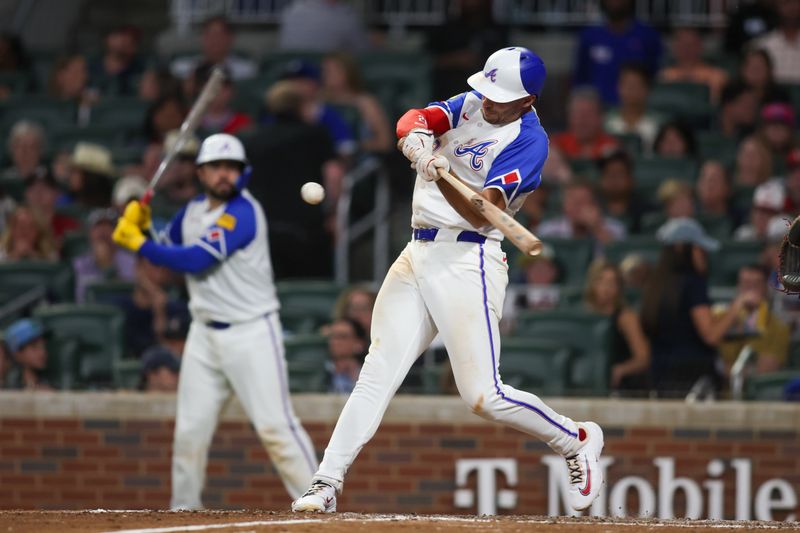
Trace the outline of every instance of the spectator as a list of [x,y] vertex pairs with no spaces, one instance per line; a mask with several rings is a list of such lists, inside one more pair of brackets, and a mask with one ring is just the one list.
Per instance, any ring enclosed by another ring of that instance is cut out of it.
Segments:
[[610,317],[612,324],[612,337],[611,341],[612,363],[609,383],[612,390],[630,393],[642,393],[650,389],[649,376],[651,358],[649,342],[643,333],[638,314],[628,307],[624,299],[622,274],[619,268],[608,261],[600,259],[592,263],[587,274],[584,301],[587,308],[596,313]]
[[[560,183],[556,177],[549,184],[545,180],[547,177],[543,170],[542,177],[542,182],[536,190],[537,194],[528,196],[517,214],[517,219],[530,230],[535,233],[538,233],[538,228],[547,213],[547,209],[551,191],[559,188]],[[551,148],[550,155],[554,153]],[[570,177],[570,182],[575,178]],[[568,176],[572,174],[570,169]],[[547,167],[547,163],[545,163],[545,168]]]
[[130,201],[140,199],[145,194],[148,184],[146,180],[140,176],[136,175],[127,175],[119,179],[115,184],[112,193],[112,206],[122,213],[125,207]]
[[[10,74],[12,73],[30,76],[31,72],[31,63],[20,38],[16,35],[4,32],[0,34],[0,72]],[[3,84],[0,88],[0,98],[5,99],[14,91],[15,87]],[[26,83],[26,89],[33,89],[33,80],[29,79]]]
[[162,143],[168,131],[179,129],[186,115],[187,110],[183,99],[176,95],[166,95],[152,104],[146,114],[144,130],[144,135],[147,141],[151,143]]
[[156,346],[147,350],[142,356],[142,363],[141,378],[139,389],[144,392],[169,392],[173,393],[177,391],[180,366],[180,360],[173,355],[169,350],[160,346]]
[[620,270],[622,275],[624,289],[642,290],[646,285],[652,272],[653,266],[645,257],[637,253],[633,253],[626,256],[620,263]]
[[88,87],[89,74],[86,60],[81,54],[72,54],[61,58],[55,64],[49,82],[49,95],[57,100],[75,103],[78,107],[77,121],[80,125],[88,121],[90,107],[98,101],[98,92]]
[[695,212],[693,191],[691,185],[685,181],[674,179],[668,179],[660,185],[657,192],[657,196],[662,207],[667,220],[682,218],[689,218],[693,217]]
[[514,304],[513,314],[519,309],[535,310],[552,309],[557,307],[561,298],[561,290],[558,284],[561,274],[559,265],[556,260],[555,253],[552,247],[545,244],[540,254],[536,256],[520,255],[519,263],[523,271],[525,286],[519,291],[513,300]]
[[52,175],[45,168],[27,177],[24,195],[25,203],[43,222],[49,228],[52,233],[55,245],[59,248],[63,238],[66,233],[80,228],[80,222],[66,214],[56,212],[56,207],[61,191]]
[[[763,267],[756,265],[746,265],[738,271],[737,295],[744,303],[727,331],[719,347],[719,352],[725,367],[726,375],[730,375],[730,370],[743,348],[749,346],[756,354],[755,372],[759,374],[777,371],[785,365],[788,355],[790,335],[789,327],[770,310],[768,300],[768,273]],[[715,316],[725,316],[728,307],[723,305],[714,307]]]
[[111,203],[111,193],[113,189],[113,182],[116,172],[113,166],[111,152],[107,148],[96,144],[79,142],[74,149],[69,172],[67,196],[62,199],[62,203],[74,203],[84,207],[92,208],[97,207],[109,207]]
[[344,318],[335,321],[330,325],[328,335],[328,354],[329,360],[327,366],[329,374],[329,382],[328,391],[332,393],[345,394],[351,393],[357,381],[361,368],[361,363],[365,356],[368,343],[367,333],[359,323],[352,319]]
[[492,3],[481,0],[457,0],[450,5],[456,9],[448,10],[444,24],[432,26],[427,33],[427,50],[434,60],[432,94],[457,94],[463,92],[463,80],[475,72],[482,70],[485,59],[495,51],[508,46],[509,38],[508,28],[496,19]]
[[174,77],[167,68],[150,68],[144,71],[139,82],[137,94],[140,100],[148,102],[155,102],[169,95],[177,95],[182,93],[181,82]]
[[23,119],[15,123],[11,129],[8,141],[8,150],[13,164],[2,173],[3,179],[24,179],[32,175],[38,170],[43,170],[42,159],[45,143],[45,136],[43,128],[37,123]]
[[777,0],[776,7],[778,16],[776,28],[768,33],[754,40],[752,44],[753,48],[764,49],[770,56],[775,67],[775,78],[778,83],[789,84],[800,83],[800,0]]
[[738,186],[746,186],[751,187],[760,185],[764,183],[771,177],[773,160],[769,148],[757,137],[751,136],[744,139],[739,145],[736,158],[734,173],[734,183]]
[[[334,144],[337,153],[342,156],[352,156],[358,148],[358,143],[352,130],[339,112],[333,107],[322,100],[320,71],[315,65],[302,61],[292,61],[287,66],[281,80],[291,82],[294,91],[302,97],[301,116],[308,123],[323,126]],[[268,114],[261,123],[267,124],[276,118]],[[272,88],[267,94],[268,99]],[[266,107],[270,107],[269,101]]]
[[744,212],[731,204],[732,189],[726,168],[721,162],[714,160],[707,160],[701,167],[696,188],[696,194],[698,202],[699,214],[719,219],[723,218],[729,220],[731,230],[736,228],[744,222]]
[[605,130],[609,133],[617,135],[626,134],[637,134],[641,140],[644,153],[651,153],[662,117],[657,113],[647,110],[647,101],[652,82],[650,75],[645,68],[637,65],[626,65],[621,68],[618,84],[620,106],[606,115],[605,124]]
[[776,25],[777,17],[773,5],[775,0],[756,0],[752,2],[739,2],[735,10],[729,12],[724,38],[724,48],[727,53],[733,56],[741,55],[742,48],[752,40],[765,34]]
[[786,196],[785,201],[784,211],[789,214],[796,215],[800,214],[800,148],[794,148],[787,156],[785,165],[786,169],[786,177],[784,181],[784,187]]
[[279,35],[279,49],[286,50],[329,52],[340,51],[361,52],[368,48],[368,40],[363,23],[355,10],[349,3],[336,0],[300,0],[292,3],[281,13]]
[[202,55],[185,58],[180,58],[173,61],[170,68],[173,75],[178,78],[184,80],[188,78],[197,68],[202,67],[208,68],[217,65],[224,66],[230,73],[234,81],[250,79],[256,76],[258,71],[257,65],[252,60],[236,55],[232,50],[235,36],[233,28],[228,20],[223,16],[218,15],[208,19],[202,24],[201,43]]
[[8,224],[3,234],[0,238],[0,263],[22,261],[57,261],[58,257],[57,249],[51,232],[44,221],[30,208],[24,205],[19,205],[8,218]]
[[129,25],[118,27],[109,32],[105,39],[105,49],[103,55],[91,63],[89,67],[90,86],[105,94],[134,95],[138,93],[136,85],[144,70],[144,64],[139,55],[139,49],[141,38],[141,32],[138,28]]
[[[173,162],[166,170],[163,178],[163,185],[160,185],[159,194],[154,196],[152,204],[153,210],[163,216],[176,213],[189,201],[200,193],[195,170],[195,161],[200,143],[198,137],[192,136],[183,144]],[[178,137],[178,129],[168,132],[164,145],[163,153],[171,150]]]
[[[536,190],[539,191],[541,187],[550,184],[557,186],[562,186],[567,184],[574,180],[573,170],[563,152],[555,146],[551,144],[549,147],[548,156],[542,169],[542,185]],[[534,198],[536,195],[529,195],[528,199]]]
[[570,97],[567,113],[568,127],[567,131],[556,134],[552,137],[551,144],[555,146],[569,159],[577,159],[581,158],[598,159],[606,153],[618,147],[616,139],[603,131],[603,109],[597,93],[593,90],[588,88],[574,90]]
[[[292,82],[281,82],[272,87],[268,95],[268,103],[275,120],[259,129],[258,134],[252,137],[246,148],[251,157],[254,179],[250,182],[249,189],[255,198],[259,200],[270,217],[269,234],[276,279],[284,279],[288,276],[303,277],[331,277],[333,259],[332,236],[334,211],[327,206],[335,206],[337,193],[344,175],[344,169],[337,159],[328,134],[322,126],[305,123],[302,118],[304,100]],[[302,184],[308,180],[323,183],[327,193],[326,203],[313,206],[304,203],[297,192]],[[267,182],[266,176],[274,177]]]
[[786,203],[786,195],[783,185],[778,181],[773,180],[755,187],[749,223],[741,226],[734,232],[734,240],[765,240],[767,236],[770,221],[782,212]]
[[588,238],[596,241],[596,253],[601,253],[603,245],[611,241],[625,238],[627,233],[623,224],[611,218],[605,217],[596,199],[591,185],[585,182],[576,181],[566,186],[563,192],[562,215],[557,218],[543,221],[539,228],[540,237],[565,238]]
[[376,294],[373,290],[365,286],[356,285],[347,289],[341,293],[335,305],[333,315],[335,319],[350,319],[358,322],[368,334],[371,330],[372,312],[375,304]]
[[795,144],[795,137],[794,130],[796,123],[794,110],[789,103],[775,102],[765,105],[761,110],[760,117],[761,121],[757,134],[770,150],[774,160],[783,162]]
[[683,123],[675,121],[664,124],[659,130],[654,142],[654,151],[657,156],[669,158],[691,158],[695,157],[697,151],[695,138],[692,130]]
[[716,320],[712,319],[707,281],[708,263],[707,254],[719,249],[719,243],[708,236],[697,222],[691,219],[672,219],[658,231],[657,238],[663,245],[657,266],[644,291],[641,308],[642,324],[651,345],[653,385],[660,397],[683,397],[700,378],[705,378],[719,388],[719,378],[715,366],[717,357],[716,348],[744,305],[746,300],[739,296],[735,299],[727,313]]
[[44,330],[39,322],[29,319],[21,319],[11,324],[5,331],[4,338],[10,354],[15,364],[7,377],[7,383],[11,389],[41,390],[53,390],[46,378],[45,373],[48,361],[48,355],[44,339]]
[[727,73],[721,69],[710,65],[703,60],[703,39],[698,29],[689,27],[683,27],[674,30],[672,38],[672,51],[675,62],[673,66],[665,67],[659,74],[659,80],[665,82],[688,82],[707,85],[709,89],[712,104],[718,102],[723,87],[728,79]]
[[789,101],[789,94],[775,83],[773,65],[770,56],[763,49],[753,49],[746,52],[739,66],[739,76],[742,81],[752,87],[755,92],[761,106],[771,102],[779,101],[784,102]]
[[633,164],[629,156],[625,152],[616,151],[601,159],[598,164],[600,173],[599,184],[599,191],[605,214],[623,223],[629,233],[639,233],[642,215],[648,211],[648,207],[637,195],[635,189],[635,182],[633,172]]
[[85,254],[73,259],[72,265],[75,276],[75,299],[79,304],[84,301],[86,288],[93,283],[115,280],[126,281],[133,281],[135,277],[136,260],[135,256],[128,252],[115,246],[111,238],[118,216],[117,210],[112,209],[94,209],[88,217],[90,250]]
[[618,102],[617,83],[621,66],[630,63],[637,63],[643,65],[651,75],[655,74],[660,65],[662,50],[661,36],[658,32],[635,18],[635,0],[601,0],[600,7],[606,19],[604,25],[587,27],[580,33],[573,81],[576,86],[591,85],[598,91],[603,102],[612,105]]
[[[204,135],[210,135],[216,133],[226,133],[234,135],[241,131],[252,127],[253,121],[248,115],[234,110],[231,105],[235,92],[234,85],[228,72],[225,76],[218,93],[211,101],[200,123],[200,129]],[[198,91],[203,87],[210,77],[211,68],[202,66],[196,69],[193,75]]]
[[720,98],[719,113],[717,117],[717,127],[725,137],[738,140],[749,134],[754,128],[756,121],[758,109],[758,95],[753,88],[741,81],[735,79],[724,86]]
[[357,109],[359,116],[359,146],[361,151],[384,153],[388,152],[394,147],[394,143],[390,124],[385,112],[378,100],[366,90],[357,65],[352,56],[346,54],[338,53],[327,56],[322,62],[322,86],[325,98],[328,103],[341,106],[347,106]]

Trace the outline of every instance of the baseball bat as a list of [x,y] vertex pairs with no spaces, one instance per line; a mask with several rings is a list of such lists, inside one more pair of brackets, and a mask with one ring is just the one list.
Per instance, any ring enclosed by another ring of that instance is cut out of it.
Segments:
[[224,80],[224,74],[221,68],[215,67],[188,114],[181,125],[176,141],[165,155],[154,174],[140,202],[144,205],[148,205],[152,199],[156,186],[167,168],[197,128],[209,104],[218,94]]
[[542,242],[526,228],[512,217],[493,204],[454,175],[438,167],[437,171],[440,177],[450,184],[453,188],[468,200],[475,211],[479,213],[526,255],[536,256],[542,251]]

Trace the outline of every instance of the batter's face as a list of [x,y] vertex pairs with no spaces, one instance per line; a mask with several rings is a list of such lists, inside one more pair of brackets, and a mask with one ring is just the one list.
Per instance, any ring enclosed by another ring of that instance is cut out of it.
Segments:
[[241,163],[234,161],[213,161],[199,166],[197,170],[199,179],[206,193],[218,200],[226,201],[237,194],[236,183],[243,169]]
[[524,114],[531,110],[531,107],[535,104],[537,97],[532,95],[527,97],[510,102],[504,103],[495,102],[484,96],[482,100],[482,109],[484,118],[488,123],[496,125],[502,125],[510,123],[518,119]]

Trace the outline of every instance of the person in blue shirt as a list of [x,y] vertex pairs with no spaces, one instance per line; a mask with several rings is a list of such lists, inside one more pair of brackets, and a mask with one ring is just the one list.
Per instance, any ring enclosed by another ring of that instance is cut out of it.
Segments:
[[640,64],[653,76],[659,68],[662,54],[661,36],[659,32],[635,18],[635,2],[631,0],[601,0],[601,9],[606,19],[604,24],[585,28],[580,34],[573,80],[575,86],[591,85],[597,89],[605,105],[613,105],[618,103],[617,82],[621,66],[627,64]]

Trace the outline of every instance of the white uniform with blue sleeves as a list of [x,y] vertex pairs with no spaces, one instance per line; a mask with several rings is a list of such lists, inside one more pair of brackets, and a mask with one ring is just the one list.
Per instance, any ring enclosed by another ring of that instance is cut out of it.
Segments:
[[176,509],[202,509],[201,494],[204,485],[208,451],[220,412],[232,392],[236,393],[291,496],[297,497],[309,482],[316,466],[313,445],[294,413],[288,395],[288,383],[276,294],[273,281],[265,215],[259,204],[246,190],[213,210],[204,195],[194,199],[174,218],[157,242],[146,241],[139,253],[155,263],[186,273],[190,299],[189,306],[193,318],[183,356],[179,382],[173,452],[171,508]]
[[[580,447],[576,422],[553,411],[535,395],[504,385],[499,375],[500,336],[498,328],[508,281],[506,257],[500,246],[503,234],[489,226],[477,230],[446,201],[436,184],[417,176],[413,199],[412,228],[414,237],[391,267],[377,297],[373,318],[370,349],[356,386],[341,415],[315,477],[341,488],[344,475],[360,449],[373,435],[387,406],[409,369],[438,333],[445,345],[460,394],[475,413],[540,438],[557,452],[569,457]],[[513,215],[540,182],[540,174],[548,152],[548,139],[533,109],[512,123],[496,126],[483,120],[480,94],[473,91],[434,104],[446,113],[450,129],[438,137],[433,153],[447,157],[453,172],[475,189],[495,188],[501,191],[507,203],[506,211]]]

